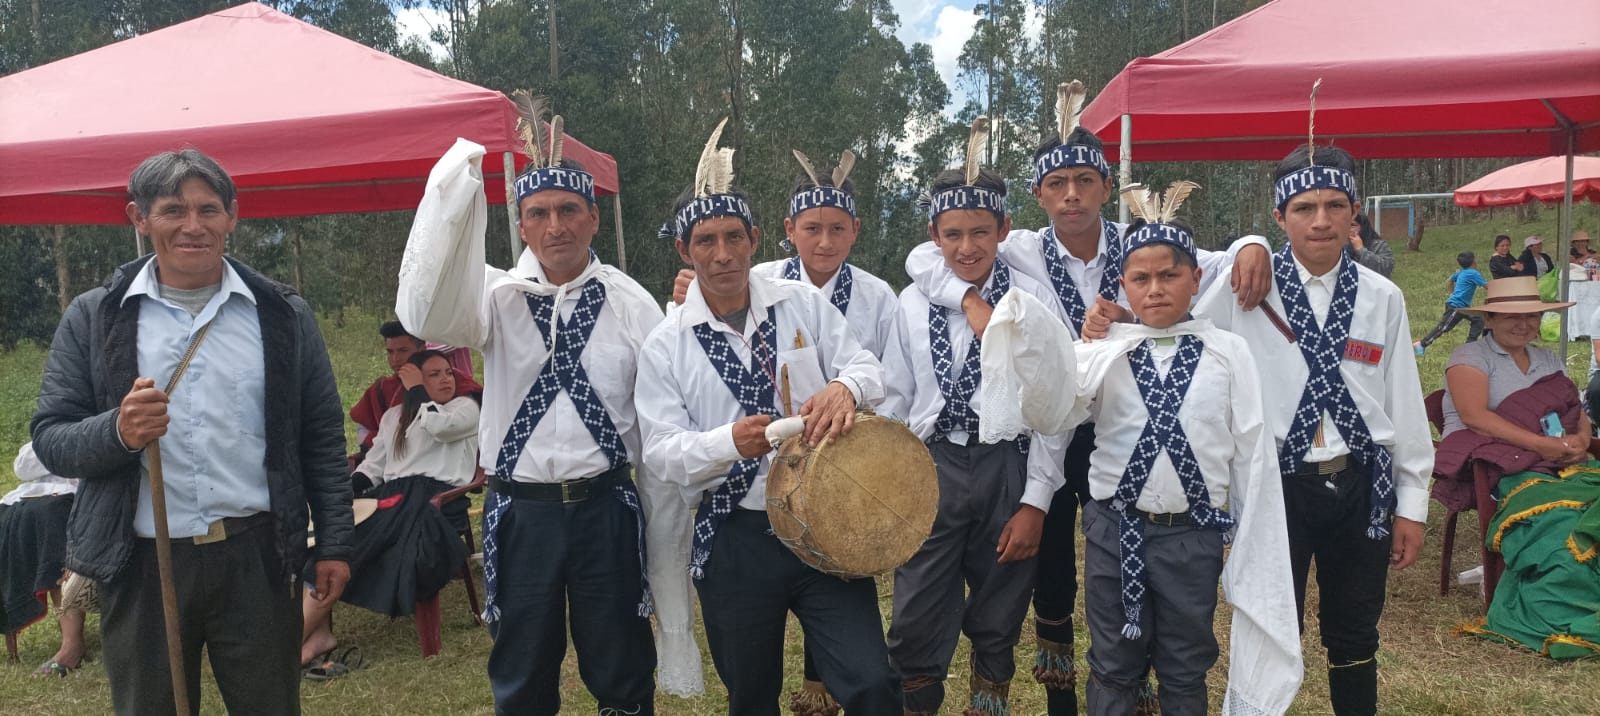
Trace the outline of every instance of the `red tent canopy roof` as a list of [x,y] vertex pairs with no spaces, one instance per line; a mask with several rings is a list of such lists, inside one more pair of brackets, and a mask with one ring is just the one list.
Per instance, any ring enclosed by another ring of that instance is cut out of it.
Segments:
[[[157,152],[192,146],[219,160],[239,186],[242,217],[291,216],[414,208],[420,199],[428,171],[459,135],[488,147],[484,176],[490,202],[504,203],[501,152],[518,150],[515,107],[501,93],[437,74],[290,17],[258,3],[248,3],[2,78],[0,82],[0,199],[0,223],[124,223],[127,178],[137,163]],[[595,175],[597,192],[610,195],[619,189],[615,160],[568,137],[565,152]],[[527,161],[517,152],[518,167]]]
[[[1519,205],[1535,200],[1550,203],[1561,203],[1564,197],[1566,156],[1558,156],[1525,162],[1490,173],[1454,191],[1454,202],[1462,207],[1479,208]],[[1574,157],[1573,201],[1600,201],[1600,157]]]
[[1133,61],[1104,88],[1083,114],[1082,124],[1104,140],[1111,155],[1120,141],[1120,117],[1132,114],[1133,159],[1141,161],[1278,159],[1306,139],[1308,95],[1313,82],[1322,77],[1316,120],[1317,139],[1336,143],[1362,158],[1565,155],[1566,137],[1551,107],[1579,127],[1577,152],[1600,150],[1600,4],[1590,0],[1527,0],[1515,3],[1461,2],[1454,0],[1275,0],[1170,50]]

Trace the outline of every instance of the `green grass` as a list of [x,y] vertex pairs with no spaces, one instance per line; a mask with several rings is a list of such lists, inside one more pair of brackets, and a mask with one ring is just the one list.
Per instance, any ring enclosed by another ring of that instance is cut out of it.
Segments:
[[[1437,594],[1441,512],[1435,505],[1423,556],[1415,566],[1391,577],[1380,650],[1382,711],[1409,714],[1509,713],[1600,714],[1600,662],[1555,663],[1527,652],[1451,634],[1455,626],[1482,615],[1476,590],[1457,588],[1444,598]],[[484,668],[491,643],[485,630],[472,624],[459,581],[444,592],[444,652],[434,660],[421,660],[410,619],[390,619],[343,606],[336,610],[335,631],[343,643],[360,645],[372,666],[336,681],[301,688],[307,714],[492,714],[493,708]],[[1444,280],[1455,267],[1456,252],[1472,249],[1486,262],[1490,237],[1497,234],[1554,236],[1554,211],[1546,211],[1532,224],[1518,224],[1506,219],[1428,228],[1422,253],[1406,253],[1403,240],[1396,242],[1396,282],[1406,293],[1414,338],[1420,338],[1438,318],[1445,296]],[[59,631],[48,619],[20,635],[22,663],[0,668],[0,714],[102,714],[109,710],[109,691],[103,667],[97,660],[66,681],[28,679],[27,672],[54,652]],[[45,354],[42,348],[25,346],[0,356],[0,457],[0,492],[15,485],[9,459],[25,439]],[[385,367],[375,329],[378,317],[349,314],[344,326],[323,323],[346,409]],[[1312,618],[1305,638],[1306,681],[1291,713],[1329,714],[1324,662]],[[658,714],[724,714],[726,701],[704,649],[708,693],[692,701],[658,694]],[[1044,714],[1042,690],[1025,675],[1033,659],[1031,628],[1026,627],[1018,651],[1019,677],[1013,686],[1013,707],[1016,714]],[[1419,364],[1424,391],[1441,388],[1442,370],[1450,351],[1467,336],[1464,325],[1437,342]],[[594,713],[594,705],[578,679],[575,657],[569,655],[563,674],[564,713]],[[952,666],[945,713],[959,712],[966,698],[966,647],[962,645]],[[1458,571],[1477,565],[1478,549],[1470,513],[1460,528],[1453,568]],[[1224,653],[1211,677],[1213,708],[1218,708],[1225,677],[1228,608],[1220,608],[1218,630]],[[790,631],[786,690],[799,687],[798,629]],[[1586,343],[1573,343],[1568,363],[1575,380],[1584,381],[1589,353]],[[207,676],[203,700],[205,713],[221,713],[221,701]],[[1593,207],[1580,207],[1578,225],[1593,231],[1600,215]],[[880,606],[887,624],[892,584],[880,580]],[[1079,672],[1087,675],[1081,652],[1087,642],[1079,612]],[[98,654],[97,620],[91,615],[89,643]]]

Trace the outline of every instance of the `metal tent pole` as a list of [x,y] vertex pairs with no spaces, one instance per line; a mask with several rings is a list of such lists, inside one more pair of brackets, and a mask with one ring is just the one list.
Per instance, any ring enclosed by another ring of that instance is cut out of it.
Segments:
[[626,274],[627,266],[623,225],[623,216],[620,204],[620,193],[612,195],[613,202],[615,234],[617,254],[617,267]]
[[[1131,114],[1122,114],[1121,119],[1121,135],[1119,147],[1119,189],[1127,187],[1133,183],[1131,174],[1132,156],[1131,140],[1132,126],[1132,119]],[[1125,224],[1129,223],[1131,217],[1130,208],[1125,200],[1121,200],[1119,191],[1119,222]],[[1063,137],[1061,141],[1065,142],[1067,138]]]

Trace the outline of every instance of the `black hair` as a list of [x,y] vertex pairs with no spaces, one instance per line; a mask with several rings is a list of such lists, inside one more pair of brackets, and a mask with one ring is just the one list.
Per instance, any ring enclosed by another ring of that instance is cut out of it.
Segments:
[[1456,259],[1460,267],[1464,269],[1469,268],[1475,263],[1475,254],[1470,251],[1463,251],[1457,254]]
[[[1355,174],[1355,163],[1353,157],[1346,151],[1338,147],[1315,145],[1315,165],[1320,166],[1329,166]],[[1311,144],[1302,144],[1289,153],[1276,167],[1273,177],[1274,182],[1286,175],[1310,166]]]
[[[556,165],[561,168],[566,169],[587,172],[586,166],[576,160],[568,158],[564,158]],[[542,168],[533,163],[531,163],[524,168],[517,178],[530,175]],[[521,202],[524,197],[516,197],[516,201],[519,218],[521,213]],[[590,200],[589,205],[594,207],[594,203]]]
[[1491,247],[1496,248],[1503,242],[1510,244],[1512,240],[1509,235],[1501,234],[1496,236]]
[[[965,168],[953,168],[942,171],[934,177],[927,193],[931,196],[953,188],[967,184]],[[1006,194],[1006,185],[1004,179],[996,172],[987,168],[980,168],[976,179],[973,183],[974,186],[994,192],[1004,198]],[[937,230],[937,217],[931,220]],[[997,223],[1003,223],[1003,219],[997,219]]]
[[[1161,245],[1171,250],[1173,260],[1175,265],[1192,269],[1199,268],[1196,258],[1177,246],[1169,243],[1162,242]],[[1140,228],[1148,223],[1142,218],[1136,218],[1128,226],[1123,235],[1123,244],[1126,245],[1128,239]],[[1193,229],[1183,221],[1174,220],[1168,223],[1181,229],[1193,236]],[[1122,266],[1125,266],[1129,257],[1134,251],[1125,251],[1122,256]],[[1149,245],[1138,248],[1150,248]]]
[[[1103,143],[1095,134],[1080,126],[1074,129],[1068,136],[1065,145],[1080,144],[1092,147],[1103,152],[1104,148]],[[1052,130],[1047,134],[1036,148],[1033,155],[1035,160],[1063,144],[1058,131]]]
[[1355,220],[1359,228],[1359,235],[1364,245],[1368,245],[1377,240],[1381,240],[1380,236],[1374,227],[1368,216],[1363,212],[1359,212]]
[[[404,454],[406,434],[410,425],[415,419],[424,400],[431,400],[431,397],[418,397],[408,390],[403,395],[402,410],[399,422],[395,433],[392,437],[393,454],[399,456]],[[448,357],[441,351],[429,349],[424,349],[415,353],[408,359],[408,363],[422,369],[428,360],[435,358],[445,359],[448,364]]]
[[420,345],[425,343],[423,340],[412,334],[397,320],[383,322],[379,328],[380,335],[385,339],[408,338],[416,342]]
[[[685,190],[675,199],[667,226],[675,226],[678,214],[687,206],[697,198],[696,190],[692,187]],[[740,220],[744,223],[747,233],[753,234],[753,222],[755,218],[755,209],[742,189],[730,186],[723,194],[734,196],[744,201],[751,213],[751,221]],[[689,236],[676,237],[680,240],[688,241]],[[692,235],[693,226],[688,228]]]

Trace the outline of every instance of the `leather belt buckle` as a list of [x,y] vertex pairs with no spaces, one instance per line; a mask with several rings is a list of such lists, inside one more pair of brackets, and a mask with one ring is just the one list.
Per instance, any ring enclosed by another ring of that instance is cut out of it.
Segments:
[[203,545],[225,541],[228,536],[226,528],[225,519],[218,519],[208,525],[208,530],[206,535],[192,537],[192,540],[195,545]]
[[1318,475],[1329,475],[1339,473],[1345,471],[1348,466],[1348,455],[1341,455],[1329,460],[1317,463]]
[[563,504],[581,502],[587,500],[589,496],[589,484],[590,480],[574,480],[560,483],[560,495],[561,501]]

